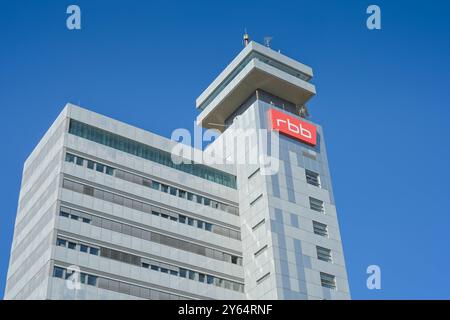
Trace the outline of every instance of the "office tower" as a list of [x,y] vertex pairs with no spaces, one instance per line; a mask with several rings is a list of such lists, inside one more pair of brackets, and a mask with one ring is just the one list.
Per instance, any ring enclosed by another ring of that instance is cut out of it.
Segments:
[[[217,129],[219,136],[202,151],[186,146],[180,149],[176,142],[73,105],[67,105],[25,162],[7,280],[5,299],[349,299],[350,295],[322,128],[306,119],[306,104],[315,94],[311,68],[255,42],[250,42],[197,99],[197,124],[206,129]],[[173,150],[183,150],[176,157]]]

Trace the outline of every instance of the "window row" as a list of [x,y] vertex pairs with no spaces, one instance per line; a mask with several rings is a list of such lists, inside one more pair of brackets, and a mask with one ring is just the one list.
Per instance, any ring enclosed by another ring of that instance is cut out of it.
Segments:
[[157,243],[208,257],[214,259],[238,265],[242,265],[242,257],[230,254],[214,249],[206,247],[182,240],[171,237],[158,233],[139,228],[126,224],[121,223],[111,220],[92,215],[85,214],[77,210],[61,207],[60,212],[60,216],[66,217],[69,213],[69,217],[76,216],[78,221],[83,221],[82,218],[88,218],[86,223],[89,223],[95,226],[124,234],[145,240]]
[[79,273],[79,278],[76,271],[55,266],[53,270],[53,277],[57,278],[66,279],[78,280],[80,283],[89,285],[93,286],[97,286],[98,278],[97,276],[91,275],[84,273]]
[[[243,284],[202,273],[172,265],[148,259],[135,255],[113,249],[102,247],[98,248],[87,245],[83,243],[78,243],[73,241],[58,237],[56,241],[57,246],[61,246],[86,253],[90,252],[92,254],[99,255],[102,257],[126,263],[172,275],[181,277],[196,281],[213,285],[236,291],[243,292]],[[92,251],[93,248],[96,251]]]
[[73,241],[60,238],[57,238],[56,245],[70,249],[79,251],[84,253],[88,253],[97,256],[99,256],[100,249],[97,247],[95,247],[82,243],[73,242]]
[[96,198],[143,212],[155,215],[177,222],[189,225],[227,237],[239,240],[241,239],[241,233],[231,229],[205,222],[205,221],[189,217],[139,201],[126,197],[79,183],[64,179],[62,187],[73,191],[91,196]]
[[140,157],[174,169],[179,170],[210,181],[232,188],[236,189],[236,176],[227,173],[207,166],[202,164],[194,163],[190,162],[174,163],[170,152],[164,151],[112,133],[72,119],[71,118],[69,128],[69,133],[88,140]]
[[[86,280],[85,284],[96,286],[99,288],[107,290],[121,293],[138,297],[145,299],[154,300],[191,300],[185,297],[148,288],[127,283],[114,280],[95,276],[83,273],[80,273],[80,280],[84,279],[83,278],[83,274]],[[74,272],[61,267],[55,266],[53,270],[53,277],[63,279],[68,279]]]
[[82,158],[82,157],[67,153],[66,156],[66,161],[72,163],[103,173],[114,176],[117,178],[141,185],[185,199],[207,206],[236,215],[239,215],[238,208],[224,203],[213,200],[212,199],[164,184],[157,181],[148,179],[141,176],[124,171],[96,162]]

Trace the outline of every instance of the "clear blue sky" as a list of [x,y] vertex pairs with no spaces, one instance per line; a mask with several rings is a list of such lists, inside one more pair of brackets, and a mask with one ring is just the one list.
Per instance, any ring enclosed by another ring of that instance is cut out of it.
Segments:
[[[352,296],[356,299],[450,298],[449,248],[450,204],[449,190],[450,172],[450,87],[450,4],[444,1],[375,1],[382,9],[382,31],[369,31],[365,25],[368,1],[179,1],[28,1],[2,1],[0,12],[0,92],[2,152],[0,163],[2,169],[0,231],[0,298],[3,294],[17,204],[23,162],[66,103],[71,102],[168,137],[174,128],[192,128],[196,114],[195,99],[210,82],[242,48],[241,39],[245,27],[253,39],[261,42],[266,35],[274,36],[272,47],[312,67],[315,73],[314,81],[318,94],[309,105],[312,119],[324,126]],[[69,31],[65,25],[67,5],[77,3],[82,9],[82,31]],[[366,288],[366,267],[371,264],[380,265],[382,272],[382,290],[372,292]]]

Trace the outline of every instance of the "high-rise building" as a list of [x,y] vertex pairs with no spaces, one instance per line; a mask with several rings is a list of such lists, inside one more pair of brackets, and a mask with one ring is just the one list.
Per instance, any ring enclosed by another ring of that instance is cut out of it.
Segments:
[[70,104],[66,106],[25,162],[6,286],[5,299],[349,299],[350,295],[322,128],[306,119],[306,102],[315,95],[311,68],[257,43],[251,41],[197,99],[198,125],[206,129],[218,129],[220,135],[203,150],[180,145],[176,142]]

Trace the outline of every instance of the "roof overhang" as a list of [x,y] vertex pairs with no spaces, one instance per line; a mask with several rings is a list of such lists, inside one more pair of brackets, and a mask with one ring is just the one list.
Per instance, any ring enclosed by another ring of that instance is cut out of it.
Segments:
[[258,89],[261,89],[286,100],[299,105],[303,105],[316,93],[314,85],[310,83],[263,62],[257,59],[252,59],[234,78],[206,107],[197,117],[197,125],[207,128],[215,128],[222,132],[225,128],[224,123],[227,118]]

